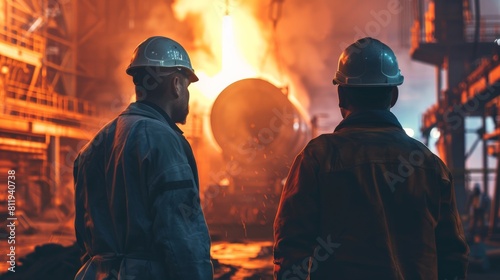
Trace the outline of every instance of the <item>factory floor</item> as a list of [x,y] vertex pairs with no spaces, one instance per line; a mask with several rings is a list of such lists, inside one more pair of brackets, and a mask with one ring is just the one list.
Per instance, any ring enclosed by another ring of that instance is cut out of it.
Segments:
[[[31,269],[17,266],[16,273],[6,273],[0,276],[0,279],[50,279],[48,278],[23,278],[24,273],[37,267],[42,267],[47,271],[51,267],[50,263],[56,263],[51,274],[58,273],[64,274],[61,268],[66,268],[67,275],[78,269],[79,264],[75,248],[69,246],[75,243],[71,225],[63,226],[54,223],[36,224],[35,228],[44,228],[44,231],[39,231],[20,230],[17,238],[16,249],[16,261],[31,254],[29,259],[33,261]],[[253,240],[235,239],[230,241],[222,240],[214,240],[212,246],[212,254],[215,270],[215,279],[232,279],[263,280],[272,279],[272,241],[268,239]],[[489,261],[489,269],[483,271],[483,260],[470,260],[468,280],[500,280],[500,242],[486,239],[478,248],[483,248]],[[8,265],[4,257],[0,257],[0,268],[2,272],[7,272]],[[7,242],[0,242],[1,253],[8,249]],[[478,255],[475,247],[471,247],[471,253]],[[66,266],[61,265],[61,260],[65,260]],[[72,279],[72,277],[61,277],[60,279]],[[40,276],[40,272],[36,271],[35,275]],[[56,243],[51,245],[45,245],[48,243]]]

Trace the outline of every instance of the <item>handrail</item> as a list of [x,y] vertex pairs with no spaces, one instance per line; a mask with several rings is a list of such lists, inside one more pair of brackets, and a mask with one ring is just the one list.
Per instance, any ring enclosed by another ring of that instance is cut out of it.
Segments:
[[39,53],[43,54],[45,49],[46,39],[42,35],[35,31],[30,33],[28,30],[28,26],[33,23],[29,20],[33,18],[33,12],[28,10],[17,2],[7,1],[5,5],[6,18],[5,19],[5,25],[0,27],[0,41],[22,48],[24,48]]
[[[499,75],[493,76],[492,73],[497,72],[500,66],[500,60],[497,56],[492,59],[483,59],[476,69],[469,73],[462,83],[461,83],[451,90],[460,94],[460,104],[454,104],[462,106],[480,94],[481,96],[480,100],[486,102],[497,96],[494,94],[488,94],[489,98],[484,95],[488,90],[491,92],[492,88],[489,88],[500,81]],[[428,131],[437,124],[440,118],[442,119],[447,110],[450,112],[457,108],[443,104],[439,105],[439,101],[427,109],[422,116],[422,131]]]
[[30,33],[28,37],[23,34],[27,34],[27,31],[19,27],[10,25],[12,26],[5,26],[4,28],[0,28],[0,41],[19,47],[23,48],[39,53],[43,53],[45,44],[45,39],[41,35]]
[[[415,4],[416,14],[419,15],[415,19],[414,27],[412,29],[412,45],[423,43],[436,43],[435,33],[434,35],[435,27],[435,23],[434,6],[432,1],[420,0],[416,6]],[[479,31],[479,42],[491,42],[500,35],[500,16],[490,15],[481,16],[481,27]],[[474,42],[475,34],[475,21],[464,21],[464,34],[465,42],[470,43]],[[425,11],[420,11],[424,6],[427,6]],[[418,14],[422,12],[422,15]]]
[[74,97],[61,95],[56,93],[52,93],[37,87],[33,87],[33,91],[29,91],[29,85],[13,81],[7,81],[7,86],[6,97],[31,103],[56,109],[64,113],[75,113],[87,116],[98,116],[97,107],[88,101]]

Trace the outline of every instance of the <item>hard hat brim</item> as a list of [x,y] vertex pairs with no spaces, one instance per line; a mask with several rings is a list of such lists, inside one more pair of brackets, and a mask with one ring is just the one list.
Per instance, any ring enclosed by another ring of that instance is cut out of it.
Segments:
[[[178,71],[182,69],[183,71],[182,72],[187,76],[188,80],[192,83],[199,81],[199,77],[195,74],[193,70],[186,67],[181,66],[178,66],[174,67],[158,67],[161,69],[171,69],[170,73],[168,71],[165,73],[159,74],[157,75],[162,76],[169,75]],[[154,66],[148,65],[138,65],[131,67],[129,66],[126,70],[126,74],[131,75],[129,76],[134,76],[138,69],[152,68],[156,68]]]

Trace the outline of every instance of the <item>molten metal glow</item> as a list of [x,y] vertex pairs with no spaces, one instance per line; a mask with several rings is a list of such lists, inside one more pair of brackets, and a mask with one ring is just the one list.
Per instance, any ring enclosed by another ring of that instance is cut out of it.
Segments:
[[245,60],[238,48],[236,42],[234,26],[233,20],[230,15],[226,15],[223,17],[222,36],[223,34],[222,55],[222,70],[221,74],[232,80],[237,80],[243,77],[250,77],[255,76],[255,72]]
[[[211,149],[203,148],[204,152],[212,149],[218,153],[222,152],[212,135],[210,124],[210,113],[213,103],[221,92],[229,85],[239,80],[249,78],[260,78],[268,81],[278,87],[288,86],[289,100],[303,113],[303,106],[307,106],[306,92],[300,82],[300,78],[287,70],[279,61],[274,43],[271,23],[263,22],[256,14],[256,2],[248,1],[223,1],[204,0],[196,1],[176,0],[172,6],[177,20],[190,22],[194,29],[195,36],[192,43],[193,47],[188,49],[193,65],[200,80],[189,87],[191,98],[190,102],[191,114],[201,115],[204,119],[203,123],[204,139]],[[299,95],[303,95],[301,105],[295,98]]]
[[192,100],[208,110],[220,92],[231,83],[247,78],[262,78],[272,83],[278,87],[288,85],[291,95],[296,95],[298,91],[295,83],[298,79],[292,78],[279,67],[271,37],[271,25],[266,29],[264,23],[253,14],[255,7],[251,2],[235,1],[224,1],[202,0],[198,1],[176,0],[173,5],[174,12],[178,20],[195,19],[200,20],[194,24],[195,30],[194,49],[188,50],[200,81],[191,85],[190,90],[193,94]]
[[[193,92],[193,101],[200,105],[202,110],[207,111],[210,109],[214,101],[223,89],[232,83],[241,79],[258,76],[255,69],[251,66],[241,52],[239,48],[236,40],[234,22],[231,15],[225,15],[222,19],[222,27],[221,29],[222,41],[221,60],[222,62],[220,70],[215,75],[210,76],[203,71],[199,72],[200,81],[194,84],[190,87],[190,91]],[[211,133],[206,133],[206,139],[208,139],[211,146],[220,152],[220,148],[215,142]],[[212,131],[209,127],[205,127],[204,131]],[[208,126],[210,122],[203,122]]]
[[233,19],[231,15],[225,15],[222,19],[222,47],[221,54],[222,66],[216,74],[212,76],[208,75],[204,70],[199,72],[200,81],[192,85],[190,89],[195,92],[199,92],[204,100],[208,102],[211,105],[221,91],[230,84],[238,80],[245,78],[253,77],[257,76],[256,72],[243,56],[237,44]]

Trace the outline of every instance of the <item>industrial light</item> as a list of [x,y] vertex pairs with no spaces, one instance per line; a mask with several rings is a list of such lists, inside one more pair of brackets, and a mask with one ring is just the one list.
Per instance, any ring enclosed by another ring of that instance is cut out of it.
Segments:
[[222,179],[219,182],[219,186],[224,187],[228,187],[230,184],[230,179],[226,177]]
[[39,29],[42,25],[44,22],[42,17],[37,17],[31,24],[27,31],[28,33],[32,33]]
[[436,139],[440,137],[440,133],[439,129],[438,129],[434,127],[435,128],[432,128],[430,132],[430,136],[433,138],[437,138]]
[[404,128],[405,131],[408,136],[413,137],[415,134],[414,130],[411,128]]

